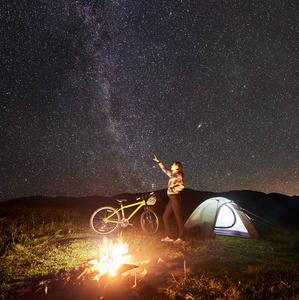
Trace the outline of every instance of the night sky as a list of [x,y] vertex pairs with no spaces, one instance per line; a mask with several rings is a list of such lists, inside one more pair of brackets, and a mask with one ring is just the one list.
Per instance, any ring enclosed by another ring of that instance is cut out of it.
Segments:
[[1,61],[0,138],[1,145],[0,168],[0,200],[36,195],[59,196],[87,196],[96,195],[111,196],[125,192],[142,192],[166,188],[168,179],[153,160],[154,154],[169,168],[174,161],[180,161],[183,165],[186,187],[194,190],[220,192],[247,189],[269,193],[274,192],[299,196],[299,2],[295,0],[176,0],[109,0],[45,0],[41,1],[3,0],[0,7],[1,24],[0,57]]

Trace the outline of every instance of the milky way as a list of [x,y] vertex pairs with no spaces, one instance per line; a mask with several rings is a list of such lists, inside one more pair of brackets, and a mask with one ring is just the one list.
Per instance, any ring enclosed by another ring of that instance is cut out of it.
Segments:
[[299,194],[299,146],[298,96],[299,86],[299,12],[298,1],[273,0],[233,1],[144,1],[140,0],[98,1],[84,0],[12,1],[5,2],[1,9],[1,85],[0,139],[1,143],[0,179],[2,200],[31,195],[65,196],[114,195],[124,192],[141,192],[165,188],[168,180],[153,160],[154,154],[168,167],[175,161],[181,161],[184,170],[186,187],[197,190],[222,191],[250,189],[265,192],[278,192],[292,195]]

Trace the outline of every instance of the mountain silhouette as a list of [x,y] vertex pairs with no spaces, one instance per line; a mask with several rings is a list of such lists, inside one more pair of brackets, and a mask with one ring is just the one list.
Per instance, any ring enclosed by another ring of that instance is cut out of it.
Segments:
[[[235,202],[239,206],[244,209],[247,214],[251,217],[266,221],[276,225],[286,225],[298,228],[299,224],[297,213],[299,210],[299,196],[288,196],[283,194],[273,193],[267,194],[262,192],[247,190],[221,192],[199,191],[185,188],[181,193],[181,202],[183,218],[186,221],[195,208],[204,201],[212,197],[225,197]],[[41,205],[67,207],[75,207],[81,210],[82,214],[91,215],[93,211],[102,206],[107,206],[118,207],[118,202],[114,199],[127,199],[126,204],[131,204],[135,202],[137,198],[142,197],[150,192],[143,193],[125,193],[116,195],[112,197],[97,196],[79,197],[56,197],[40,196],[24,197],[3,202],[0,205],[0,218],[1,216],[1,206],[6,205]],[[157,201],[154,207],[155,212],[161,217],[168,201],[167,193],[166,189],[154,191],[157,197]],[[136,209],[132,207],[131,211]],[[141,209],[138,213],[142,213]]]

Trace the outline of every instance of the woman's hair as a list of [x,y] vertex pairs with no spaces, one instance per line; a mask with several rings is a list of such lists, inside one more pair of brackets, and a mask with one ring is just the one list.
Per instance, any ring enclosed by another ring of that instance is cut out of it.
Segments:
[[178,170],[181,174],[182,172],[182,176],[183,176],[183,172],[181,163],[176,161],[173,163],[178,166]]

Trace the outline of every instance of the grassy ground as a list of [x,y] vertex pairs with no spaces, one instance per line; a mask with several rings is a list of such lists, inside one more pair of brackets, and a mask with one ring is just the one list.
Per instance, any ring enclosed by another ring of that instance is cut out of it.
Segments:
[[[189,235],[185,245],[181,246],[165,245],[159,241],[163,235],[162,230],[153,236],[145,235],[137,223],[136,227],[124,229],[123,238],[129,245],[130,251],[151,255],[156,255],[163,259],[184,258],[188,271],[184,279],[180,282],[174,281],[172,286],[165,294],[165,299],[299,299],[299,262],[298,258],[299,240],[298,232],[281,232],[273,234],[269,231],[263,239],[257,240],[223,236],[218,236],[214,239],[207,239],[199,234]],[[89,259],[97,258],[102,237],[92,232],[88,225],[88,218],[75,209],[35,206],[37,207],[2,207],[1,211],[3,216],[0,225],[0,299],[7,299],[16,291],[28,286],[42,285],[46,277],[67,273]]]

